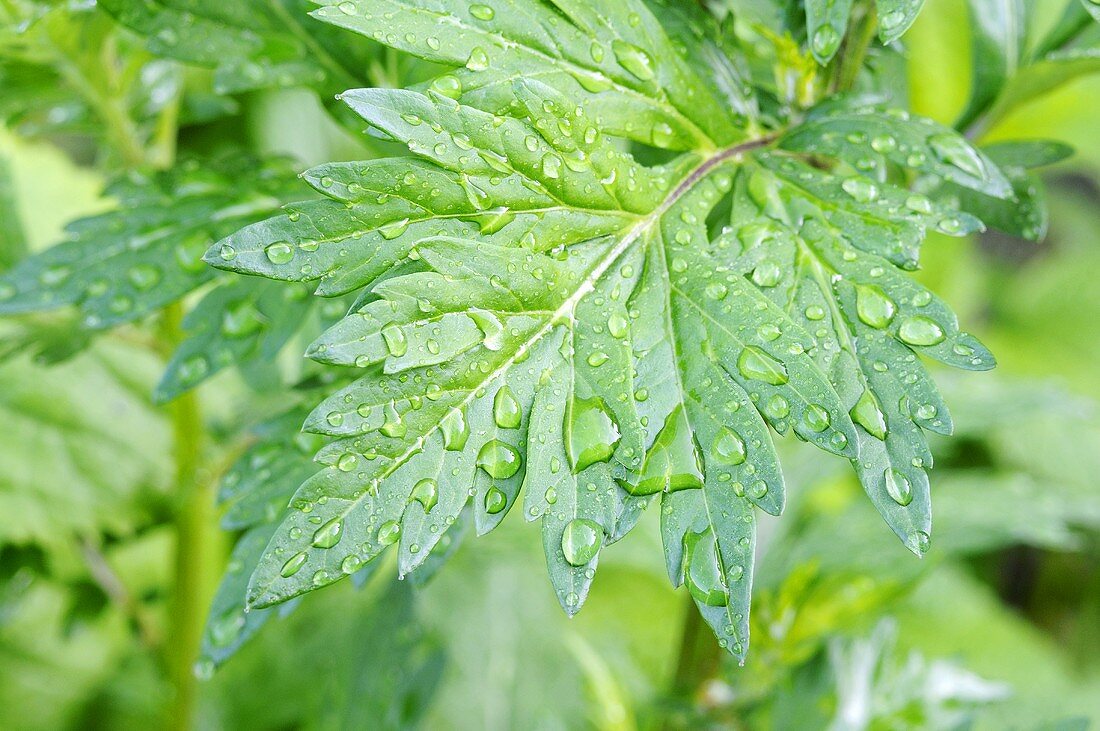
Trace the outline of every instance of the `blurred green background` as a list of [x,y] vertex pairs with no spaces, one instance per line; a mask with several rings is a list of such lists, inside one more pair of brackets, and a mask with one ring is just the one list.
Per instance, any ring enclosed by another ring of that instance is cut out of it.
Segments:
[[[1081,728],[1100,714],[1100,400],[1100,245],[1100,79],[1092,76],[1019,108],[990,130],[986,140],[1052,138],[1073,144],[1077,156],[1043,173],[1051,211],[1050,235],[1040,245],[993,233],[969,240],[930,238],[920,275],[999,356],[994,374],[937,373],[958,424],[956,437],[936,442],[933,481],[936,522],[933,549],[922,562],[907,552],[879,520],[844,463],[788,442],[784,447],[792,498],[783,520],[762,519],[752,649],[744,668],[729,664],[697,626],[685,594],[667,586],[655,514],[605,557],[586,609],[571,621],[562,614],[542,571],[542,544],[534,527],[514,519],[483,539],[465,542],[448,567],[423,588],[396,581],[392,569],[380,571],[361,590],[346,582],[311,596],[267,628],[200,688],[198,724],[203,728],[291,729],[384,728],[470,729],[810,728]],[[148,397],[164,364],[123,332],[48,370],[19,355],[0,364],[0,696],[0,728],[156,728],[171,690],[157,652],[166,630],[174,537],[169,525],[171,468],[168,425]],[[106,208],[100,176],[54,147],[25,141],[0,130],[0,186],[8,185],[24,228],[31,251],[54,244],[68,220]],[[968,97],[968,22],[963,1],[931,0],[905,42],[915,60],[907,75],[912,109],[949,124]],[[258,147],[295,156],[301,165],[357,156],[357,143],[331,125],[310,94],[281,90],[248,96],[245,117]],[[200,391],[213,432],[230,429],[250,407],[235,375],[223,375]],[[1059,2],[1038,2],[1033,12],[1040,24],[1054,22]]]

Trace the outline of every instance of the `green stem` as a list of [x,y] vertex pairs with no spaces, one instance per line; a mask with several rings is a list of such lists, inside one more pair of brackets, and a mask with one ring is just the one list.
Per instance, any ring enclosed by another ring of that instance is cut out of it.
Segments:
[[[719,645],[716,638],[702,618],[689,592],[684,592],[687,599],[677,660],[669,694],[676,703],[690,703],[703,683],[707,680],[716,676],[719,669],[723,650]],[[667,731],[678,728],[674,714],[668,714],[662,727]]]
[[865,3],[854,11],[855,18],[852,29],[847,36],[835,67],[831,92],[838,93],[851,90],[855,85],[877,31],[877,17],[876,6],[870,3]]
[[[216,525],[214,482],[200,475],[204,429],[199,403],[193,391],[180,396],[170,405],[177,497],[178,502],[175,519],[176,539],[173,594],[166,652],[170,679],[175,692],[166,726],[184,731],[193,728],[199,681],[192,670],[199,651],[206,614],[221,558],[221,535]],[[162,340],[166,346],[173,348],[182,340],[182,307],[178,302],[165,307],[162,324]]]

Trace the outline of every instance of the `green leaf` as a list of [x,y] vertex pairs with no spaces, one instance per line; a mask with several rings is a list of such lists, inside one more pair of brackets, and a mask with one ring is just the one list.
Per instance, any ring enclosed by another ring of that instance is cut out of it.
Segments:
[[821,153],[857,162],[857,169],[871,177],[883,177],[891,166],[897,166],[917,174],[930,174],[937,177],[997,198],[1011,197],[1010,185],[1000,170],[987,156],[964,140],[958,133],[929,119],[898,111],[888,112],[870,105],[852,107],[828,106],[819,113],[811,114],[807,121],[785,136],[779,144],[786,149],[808,153]]
[[0,363],[0,418],[16,437],[0,443],[0,459],[6,467],[0,477],[0,509],[6,517],[0,529],[0,545],[34,545],[69,556],[78,540],[95,534],[127,535],[144,523],[160,491],[168,484],[170,469],[167,458],[167,427],[148,402],[147,393],[160,365],[153,356],[135,348],[103,343],[62,366],[46,370],[22,357]]
[[260,440],[245,452],[223,476],[217,500],[223,506],[222,527],[228,530],[239,530],[275,521],[279,516],[300,484],[317,470],[312,457],[321,446],[319,438],[300,432],[300,426],[307,412],[300,410],[292,410],[263,424],[255,430]]
[[1079,34],[1091,25],[1094,19],[1100,20],[1100,7],[1088,0],[1080,0],[1080,2],[1069,2],[1058,21],[1032,50],[1030,55],[1032,59],[1043,57],[1073,42]]
[[976,213],[991,227],[1022,238],[1038,242],[1045,238],[1049,223],[1044,183],[1038,175],[1028,172],[1028,169],[1052,164],[1072,155],[1072,149],[1057,143],[1044,141],[999,142],[986,148],[985,152],[998,166],[1012,184],[1013,198],[1008,200],[998,199],[973,190],[967,190],[949,183],[943,187],[945,194],[954,196],[961,206]]
[[[342,96],[377,134],[407,146],[414,157],[321,165],[303,176],[325,199],[288,206],[284,214],[247,227],[211,248],[205,259],[218,267],[285,280],[314,282],[321,296],[358,292],[357,307],[309,347],[317,361],[360,369],[361,377],[320,403],[304,427],[334,439],[317,454],[325,468],[302,484],[251,577],[247,603],[263,608],[341,579],[395,545],[402,575],[425,564],[454,523],[470,512],[479,535],[494,529],[521,498],[524,517],[541,520],[549,573],[560,602],[570,615],[584,602],[603,548],[628,533],[650,502],[661,500],[666,559],[674,582],[684,581],[724,645],[739,658],[746,652],[755,507],[777,515],[784,505],[784,485],[769,430],[797,437],[851,460],[865,488],[893,530],[918,554],[927,548],[930,514],[927,475],[932,460],[922,430],[951,431],[947,409],[915,352],[967,370],[992,368],[992,355],[959,327],[948,307],[908,277],[927,229],[960,236],[982,228],[975,217],[907,190],[896,169],[918,153],[927,157],[915,172],[1007,196],[1011,189],[994,164],[952,131],[897,113],[835,103],[810,114],[806,125],[837,130],[832,145],[810,149],[799,128],[756,130],[763,122],[723,104],[711,70],[687,64],[646,4],[555,2],[556,15],[541,3],[514,0],[505,7],[386,2],[369,10],[350,2],[321,8],[318,15],[427,58],[453,67],[419,90],[356,89]],[[616,138],[632,139],[674,153],[668,163],[643,165]],[[875,142],[882,169],[864,164],[868,139],[893,133],[893,147]]]
[[96,5],[77,6],[63,3],[42,3],[31,0],[6,3],[0,14],[0,83],[5,91],[0,103],[0,119],[21,134],[40,136],[62,134],[89,137],[104,144],[116,159],[132,160],[142,154],[140,148],[152,136],[151,121],[177,98],[181,81],[176,67],[151,58]]
[[1022,57],[1026,31],[1026,17],[1022,0],[968,0],[970,15],[972,71],[971,91],[968,105],[954,125],[959,129],[965,129],[973,123],[992,106],[1007,84],[1016,73]]
[[986,114],[986,126],[991,126],[1011,112],[1081,77],[1100,72],[1100,47],[1084,47],[1056,51],[1020,70]]
[[[577,0],[560,0],[543,4],[522,0],[500,3],[499,7],[460,0],[443,0],[430,6],[406,0],[349,0],[345,2],[326,1],[312,14],[323,21],[357,32],[424,59],[454,67],[451,72],[435,79],[434,90],[447,95],[463,94],[475,107],[492,108],[511,103],[513,78],[533,79],[584,100],[590,118],[602,118],[604,132],[669,149],[682,150],[725,144],[744,138],[744,133],[732,125],[721,95],[700,79],[663,30],[657,17],[639,1],[594,4]],[[399,16],[403,32],[394,33],[393,20]]]
[[891,43],[905,33],[913,23],[924,5],[924,0],[876,0],[876,4],[879,23],[879,37],[883,43]]
[[229,558],[229,564],[211,603],[209,616],[203,633],[200,658],[196,665],[196,673],[208,677],[212,670],[231,656],[279,610],[258,610],[245,612],[243,599],[249,575],[270,538],[276,526],[269,523],[252,528],[238,540]]
[[847,31],[853,0],[806,0],[806,23],[809,48],[815,59],[823,65],[829,62],[837,52]]
[[321,24],[309,22],[305,15],[311,4],[300,0],[234,0],[230,2],[205,0],[177,3],[170,0],[106,0],[100,5],[120,23],[144,36],[149,50],[156,55],[214,69],[214,90],[221,94],[232,94],[262,88],[304,86],[318,87],[328,94],[363,80],[375,53],[373,45],[349,42],[347,35],[334,33]]
[[1092,0],[1079,0],[1080,4],[1094,20],[1100,21],[1100,4],[1098,4]]
[[201,261],[201,255],[211,242],[258,216],[275,211],[286,192],[287,167],[282,162],[259,164],[250,158],[231,156],[204,166],[188,162],[170,171],[148,174],[134,172],[117,179],[105,192],[119,201],[118,209],[69,224],[67,241],[27,258],[0,277],[0,315],[40,311],[72,304],[79,308],[87,328],[97,330],[139,319],[186,294],[215,276]]
[[154,399],[165,402],[196,386],[226,367],[233,366],[244,368],[252,362],[268,363],[274,359],[289,339],[297,333],[315,308],[308,298],[308,293],[300,288],[279,287],[266,282],[237,278],[226,282],[209,291],[187,315],[183,323],[188,338],[174,352],[154,393]]
[[4,148],[0,145],[0,219],[4,222],[0,230],[0,272],[5,271],[24,255],[27,247],[15,196],[11,171]]

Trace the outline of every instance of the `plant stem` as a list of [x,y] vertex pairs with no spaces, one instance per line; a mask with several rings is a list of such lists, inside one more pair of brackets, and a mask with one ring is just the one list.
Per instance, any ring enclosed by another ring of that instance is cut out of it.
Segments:
[[687,607],[685,612],[677,665],[673,680],[673,690],[679,697],[692,694],[703,682],[715,675],[719,667],[722,651],[709,627],[704,622],[689,593],[685,592],[687,596]]
[[700,615],[690,594],[685,592],[687,603],[685,610],[677,661],[669,693],[670,700],[674,701],[673,712],[666,714],[661,727],[664,731],[672,731],[683,727],[682,720],[678,721],[675,710],[683,704],[690,704],[703,683],[717,674],[720,664],[722,651],[715,637]]
[[[176,536],[173,595],[166,652],[169,674],[175,692],[166,726],[184,731],[192,728],[198,691],[198,682],[192,669],[200,646],[206,613],[221,556],[221,537],[217,528],[214,503],[214,481],[203,478],[200,470],[203,436],[203,422],[196,394],[189,391],[177,398],[170,406],[175,466],[175,483],[177,504],[175,520]],[[162,340],[166,346],[175,347],[182,338],[182,307],[179,302],[165,307],[162,324]]]
[[868,51],[874,38],[877,28],[877,19],[876,6],[869,2],[857,7],[854,13],[855,18],[852,29],[847,36],[839,54],[831,87],[831,93],[847,92],[853,88],[866,59]]

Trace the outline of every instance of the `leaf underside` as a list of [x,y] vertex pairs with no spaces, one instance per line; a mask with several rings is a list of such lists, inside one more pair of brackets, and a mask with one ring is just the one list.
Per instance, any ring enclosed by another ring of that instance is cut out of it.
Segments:
[[[449,68],[417,89],[355,89],[341,96],[377,135],[406,145],[412,157],[321,165],[303,176],[324,198],[286,206],[282,214],[244,228],[212,247],[205,258],[217,267],[293,282],[311,282],[320,296],[357,295],[356,306],[309,348],[314,360],[359,369],[360,378],[322,401],[306,420],[305,429],[329,438],[317,457],[324,468],[304,481],[259,559],[248,588],[249,606],[268,607],[353,574],[392,549],[401,575],[419,570],[469,514],[478,535],[492,530],[513,507],[541,524],[551,584],[570,615],[584,603],[603,547],[625,536],[651,501],[659,500],[668,573],[675,584],[685,583],[722,644],[739,658],[746,652],[756,508],[779,514],[785,487],[771,432],[794,435],[849,461],[886,522],[913,552],[926,551],[931,527],[926,431],[950,433],[951,416],[918,355],[972,371],[991,368],[994,359],[936,296],[908,277],[928,230],[961,237],[982,228],[976,217],[909,190],[911,177],[934,178],[994,200],[1012,197],[1012,186],[991,160],[947,127],[855,100],[826,103],[801,120],[759,119],[741,63],[712,47],[702,15],[629,1],[511,0],[484,5],[446,0],[378,0],[322,5],[314,16]],[[630,152],[633,143],[668,151],[668,163],[643,166]],[[915,13],[920,3],[881,3],[890,11]]]

